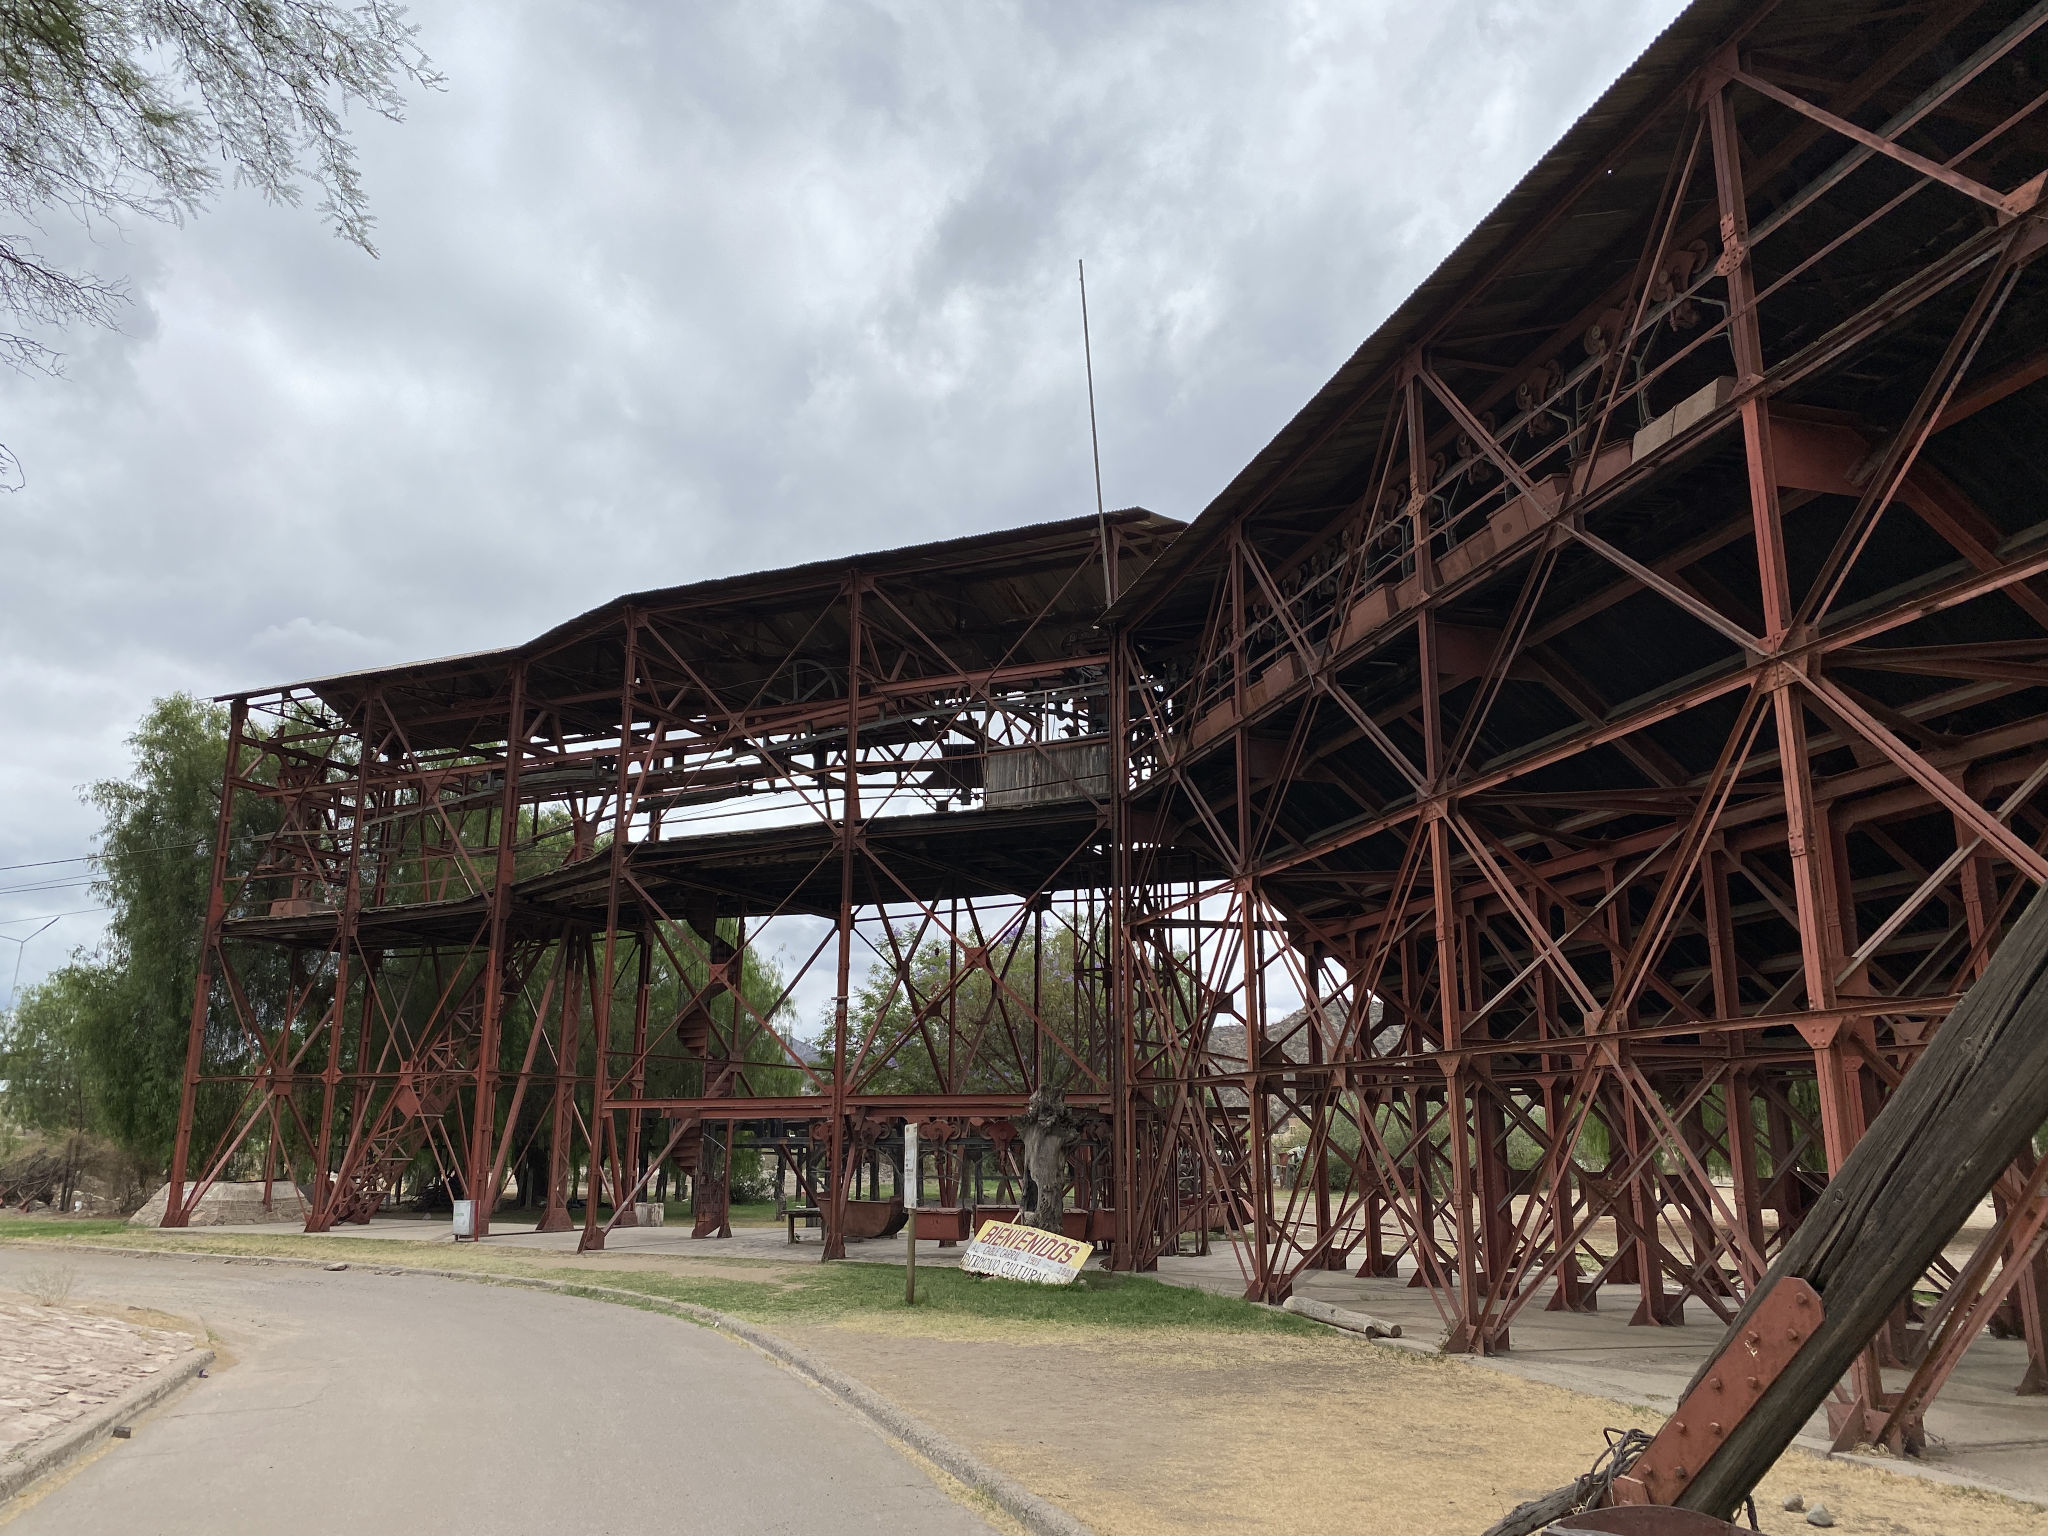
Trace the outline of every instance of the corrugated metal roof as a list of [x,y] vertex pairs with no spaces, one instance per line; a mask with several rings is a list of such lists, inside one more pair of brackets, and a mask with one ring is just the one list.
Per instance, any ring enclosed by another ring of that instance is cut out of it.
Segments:
[[[314,695],[361,730],[372,698],[414,749],[474,750],[504,739],[514,664],[526,665],[529,707],[545,708],[558,729],[571,736],[617,730],[629,611],[640,616],[648,637],[641,647],[642,673],[675,673],[665,692],[710,690],[704,706],[786,703],[844,683],[849,640],[840,588],[853,570],[872,578],[871,629],[921,658],[912,675],[973,672],[996,665],[1058,663],[1061,658],[1100,652],[1102,603],[1098,519],[1090,516],[629,594],[574,618],[519,646],[339,674],[288,686]],[[1182,525],[1135,507],[1106,515],[1122,552],[1122,580],[1130,581]]]
[[[1082,541],[1095,536],[1099,520],[1091,515],[1005,529],[653,589],[622,595],[557,625],[527,643],[348,671],[267,687],[244,689],[217,696],[222,701],[303,690],[325,693],[330,689],[400,678],[417,679],[436,672],[478,669],[506,665],[615,623],[628,608],[677,607],[739,599],[751,594],[783,593],[809,586],[831,585],[856,568],[875,574],[955,566],[1030,543]],[[1178,521],[1136,506],[1107,513],[1105,519],[1129,537],[1162,534],[1185,526]]]

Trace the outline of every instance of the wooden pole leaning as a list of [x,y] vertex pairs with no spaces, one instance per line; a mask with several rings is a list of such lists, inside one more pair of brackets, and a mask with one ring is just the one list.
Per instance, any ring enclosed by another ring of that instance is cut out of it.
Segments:
[[1826,1314],[1753,1407],[1735,1420],[1672,1503],[1726,1518],[1829,1394],[1882,1323],[2048,1116],[2048,916],[2048,901],[2038,892],[1974,984],[1855,1147],[1730,1327],[1729,1338],[1740,1336],[1782,1282],[1800,1281],[1818,1295]]

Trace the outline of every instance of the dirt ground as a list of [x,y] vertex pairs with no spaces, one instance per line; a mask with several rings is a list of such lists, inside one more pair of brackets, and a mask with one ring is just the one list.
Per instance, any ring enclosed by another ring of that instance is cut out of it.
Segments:
[[[1384,1531],[1416,1536],[1476,1536],[1513,1505],[1583,1472],[1602,1446],[1603,1428],[1655,1423],[1656,1414],[1343,1336],[1297,1338],[1197,1330],[1130,1332],[1030,1329],[953,1319],[935,1333],[926,1322],[851,1319],[829,1325],[777,1329],[876,1388],[1109,1536],[1220,1531],[1296,1536],[1308,1531]],[[1836,1531],[1894,1536],[2044,1536],[2048,1510],[1793,1451],[1764,1482],[1758,1501],[1762,1529],[1785,1536],[1814,1529],[1780,1503],[1793,1490],[1836,1515]]]

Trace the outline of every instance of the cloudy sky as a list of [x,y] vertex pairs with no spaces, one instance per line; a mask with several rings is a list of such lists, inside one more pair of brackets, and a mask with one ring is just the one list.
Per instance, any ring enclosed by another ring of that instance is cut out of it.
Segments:
[[[619,592],[1092,511],[1074,260],[1087,258],[1107,499],[1191,518],[1678,10],[1675,0],[1181,0],[1168,4],[994,3],[446,4],[414,8],[446,90],[415,97],[406,124],[359,124],[380,260],[335,240],[312,215],[233,193],[186,227],[50,228],[46,243],[127,284],[132,300],[117,331],[67,335],[63,377],[0,377],[0,437],[24,463],[26,486],[0,499],[0,867],[0,938],[93,905],[74,859],[93,845],[80,785],[126,768],[125,736],[152,697],[182,689],[205,695],[351,667],[513,643]],[[95,941],[98,917],[82,911],[21,946],[0,941],[0,996]]]

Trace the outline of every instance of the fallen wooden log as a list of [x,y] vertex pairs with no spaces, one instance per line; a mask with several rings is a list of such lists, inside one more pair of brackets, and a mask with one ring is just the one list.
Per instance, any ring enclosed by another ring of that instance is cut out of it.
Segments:
[[1401,1324],[1301,1296],[1290,1296],[1283,1304],[1283,1309],[1319,1322],[1374,1338],[1400,1338],[1402,1334]]

